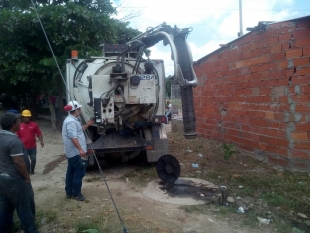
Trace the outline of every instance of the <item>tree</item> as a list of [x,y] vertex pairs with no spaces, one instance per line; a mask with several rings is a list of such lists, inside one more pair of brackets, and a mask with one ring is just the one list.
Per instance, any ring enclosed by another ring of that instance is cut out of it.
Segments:
[[171,98],[171,75],[169,75],[169,76],[165,78],[166,90],[166,96],[169,98]]
[[[22,94],[28,93],[34,98],[35,94],[44,93],[48,101],[50,101],[49,95],[59,95],[61,100],[65,89],[63,85],[58,85],[64,82],[53,57],[33,7],[29,1],[7,0],[1,0],[0,5],[0,76],[1,83],[5,84],[7,89],[12,90],[12,95],[16,95],[19,90],[23,89]],[[78,50],[81,57],[97,56],[101,54],[99,45],[103,43],[122,43],[129,38],[137,35],[138,31],[128,27],[128,23],[122,22],[110,17],[116,13],[109,0],[36,0],[36,7],[57,60],[62,74],[64,74],[66,61],[70,56],[71,50]],[[56,129],[56,115],[52,104],[49,102],[51,112],[53,129]]]

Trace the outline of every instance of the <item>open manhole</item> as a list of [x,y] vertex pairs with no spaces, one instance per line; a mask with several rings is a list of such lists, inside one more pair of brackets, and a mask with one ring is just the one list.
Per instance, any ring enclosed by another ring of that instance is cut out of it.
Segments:
[[152,199],[166,203],[184,205],[195,205],[213,203],[221,204],[223,199],[223,193],[220,187],[210,182],[204,180],[193,178],[182,178],[177,179],[173,184],[168,184],[158,180],[150,182],[146,188],[144,189],[143,194]]

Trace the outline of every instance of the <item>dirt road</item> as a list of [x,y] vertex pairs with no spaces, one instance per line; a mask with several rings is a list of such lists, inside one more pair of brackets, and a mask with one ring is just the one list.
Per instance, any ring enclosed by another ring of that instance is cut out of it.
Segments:
[[[43,133],[45,144],[44,148],[38,148],[36,173],[31,176],[32,183],[35,194],[35,199],[37,210],[43,210],[47,213],[53,213],[56,217],[52,218],[49,222],[45,219],[42,220],[41,232],[78,232],[76,225],[80,222],[84,222],[89,219],[100,225],[104,232],[123,232],[123,229],[117,216],[107,189],[106,185],[100,177],[99,171],[89,172],[84,179],[82,191],[87,200],[84,202],[80,202],[65,199],[64,182],[67,162],[63,155],[63,150],[61,134],[53,132],[48,121],[40,120],[39,124]],[[229,216],[225,217],[219,215],[215,206],[203,205],[209,211],[189,212],[181,208],[182,205],[171,204],[153,200],[144,195],[143,192],[145,185],[137,185],[130,180],[126,174],[140,171],[134,166],[118,166],[111,168],[104,168],[103,172],[106,178],[107,182],[124,223],[128,228],[129,232],[176,232],[199,233],[263,232],[263,229],[241,228],[239,223],[233,222],[229,220]],[[153,181],[149,180],[146,183]]]

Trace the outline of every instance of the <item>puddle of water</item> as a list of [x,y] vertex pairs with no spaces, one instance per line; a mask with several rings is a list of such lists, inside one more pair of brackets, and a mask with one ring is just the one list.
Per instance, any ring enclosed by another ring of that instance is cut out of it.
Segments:
[[162,182],[161,183],[162,186],[160,188],[166,192],[170,197],[193,198],[197,200],[200,200],[208,202],[221,204],[223,199],[223,195],[222,191],[218,188],[212,187],[207,187],[209,186],[201,183],[196,183],[191,180],[178,179],[174,184],[168,185]]

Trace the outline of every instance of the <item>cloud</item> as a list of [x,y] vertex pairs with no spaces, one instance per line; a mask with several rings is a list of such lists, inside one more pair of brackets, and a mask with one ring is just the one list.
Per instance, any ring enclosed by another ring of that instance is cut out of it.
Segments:
[[[198,0],[185,1],[175,0],[158,0],[154,1],[130,0],[114,0],[116,5],[121,3],[123,7],[119,13],[118,18],[122,18],[127,15],[134,12],[139,13],[139,17],[135,17],[130,20],[130,26],[138,29],[143,32],[149,27],[154,27],[164,22],[172,26],[177,25],[179,28],[192,27],[193,31],[189,35],[187,40],[191,48],[194,60],[197,60],[219,48],[219,44],[225,44],[237,38],[240,30],[239,13],[239,0],[218,0],[214,1]],[[303,12],[304,6],[303,1],[291,0],[242,0],[243,34],[248,33],[245,28],[256,26],[259,21],[281,21],[298,17],[310,14],[310,10]],[[166,67],[166,75],[173,74],[173,63],[170,57],[170,46],[165,47],[160,44],[158,44],[151,49],[151,58],[164,60]],[[294,8],[298,10],[293,11]]]
[[[158,45],[151,48],[151,57],[154,59],[163,59],[165,63],[165,70],[166,76],[173,75],[174,71],[174,64],[171,58],[171,55],[170,46],[163,46],[158,44]],[[196,44],[192,42],[188,42],[192,53],[193,59],[194,61],[199,59],[208,54],[219,48],[219,43],[216,42],[218,41],[211,41],[206,44],[200,47],[196,46]]]

